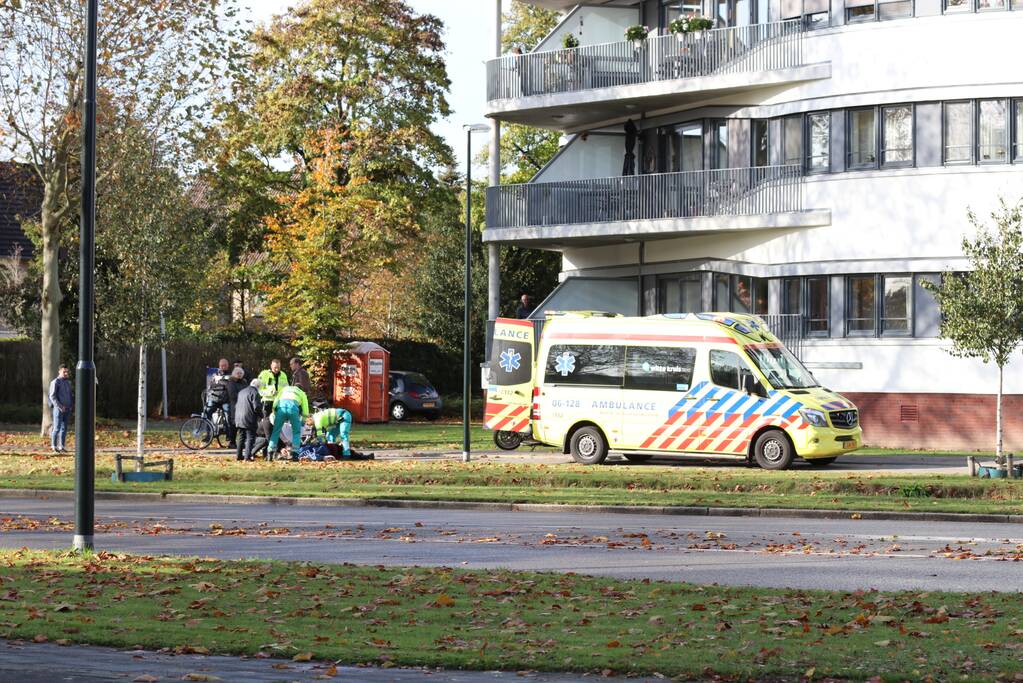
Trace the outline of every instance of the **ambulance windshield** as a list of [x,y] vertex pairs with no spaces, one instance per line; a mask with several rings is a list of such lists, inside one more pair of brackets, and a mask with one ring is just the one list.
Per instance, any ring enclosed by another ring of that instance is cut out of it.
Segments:
[[751,345],[744,348],[760,370],[775,389],[799,389],[810,388],[820,386],[812,374],[804,367],[794,355],[781,345],[775,346],[755,346]]

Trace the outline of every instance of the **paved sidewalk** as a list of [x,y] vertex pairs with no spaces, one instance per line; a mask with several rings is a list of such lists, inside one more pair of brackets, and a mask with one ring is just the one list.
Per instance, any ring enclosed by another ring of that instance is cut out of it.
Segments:
[[[363,683],[408,683],[433,680],[438,683],[498,683],[523,681],[527,683],[577,683],[587,681],[625,681],[592,675],[554,674],[520,674],[513,672],[471,672],[416,669],[388,669],[334,666],[330,663],[297,663],[290,660],[192,655],[177,655],[147,651],[125,651],[99,647],[52,645],[0,640],[0,681],[16,681],[20,683],[96,683],[134,681],[154,683],[158,681],[225,681],[252,683],[302,682],[315,680],[356,681]],[[631,678],[629,682],[656,680]]]

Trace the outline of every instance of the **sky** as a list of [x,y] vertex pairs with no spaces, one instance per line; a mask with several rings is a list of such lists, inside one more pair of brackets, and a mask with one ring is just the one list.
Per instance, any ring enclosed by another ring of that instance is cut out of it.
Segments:
[[[452,84],[449,100],[453,115],[435,126],[436,132],[443,136],[455,151],[461,169],[465,165],[465,135],[462,125],[488,122],[483,115],[486,93],[484,61],[491,55],[492,28],[491,2],[484,0],[406,0],[418,13],[430,13],[439,17],[445,24],[445,41],[447,48],[448,74]],[[295,4],[293,0],[243,0],[241,4],[248,4],[251,18],[255,21],[264,21]],[[487,143],[487,136],[478,134],[473,136],[474,154]]]

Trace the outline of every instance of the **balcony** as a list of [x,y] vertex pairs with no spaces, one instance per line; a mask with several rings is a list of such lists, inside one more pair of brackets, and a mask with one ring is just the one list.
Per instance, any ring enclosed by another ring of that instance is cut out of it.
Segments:
[[803,57],[804,27],[799,20],[708,30],[699,34],[656,36],[637,44],[621,42],[503,57],[487,62],[488,94],[488,116],[511,122],[567,130],[630,115],[636,109],[648,110],[694,102],[731,93],[820,78],[830,77],[830,64],[805,65]]
[[495,186],[487,189],[485,241],[555,246],[562,244],[605,244],[741,230],[806,227],[830,224],[830,211],[804,211],[802,204],[802,168],[797,165],[790,165],[641,175],[561,182]]

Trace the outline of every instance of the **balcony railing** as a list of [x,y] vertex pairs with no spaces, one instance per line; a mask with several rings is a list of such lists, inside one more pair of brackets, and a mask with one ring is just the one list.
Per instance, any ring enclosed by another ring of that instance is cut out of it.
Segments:
[[583,90],[725,74],[765,71],[796,67],[802,64],[804,25],[799,19],[787,21],[708,30],[697,34],[672,35],[653,37],[639,43],[619,42],[501,57],[487,62],[488,101],[579,91]]
[[640,175],[560,182],[494,186],[487,189],[486,219],[488,228],[529,227],[728,215],[733,216],[770,214],[802,210],[802,168],[798,165],[789,165]]

